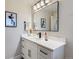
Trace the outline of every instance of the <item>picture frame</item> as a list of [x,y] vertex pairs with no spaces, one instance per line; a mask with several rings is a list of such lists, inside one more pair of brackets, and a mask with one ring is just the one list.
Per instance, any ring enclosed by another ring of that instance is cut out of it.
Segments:
[[46,19],[45,18],[41,18],[41,28],[46,28]]
[[5,27],[17,27],[17,13],[8,11],[5,11]]

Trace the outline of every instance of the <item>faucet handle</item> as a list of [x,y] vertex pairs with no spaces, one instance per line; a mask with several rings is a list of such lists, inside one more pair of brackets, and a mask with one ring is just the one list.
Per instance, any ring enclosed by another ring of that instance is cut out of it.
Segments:
[[40,39],[41,37],[41,32],[37,33],[37,36],[38,34]]

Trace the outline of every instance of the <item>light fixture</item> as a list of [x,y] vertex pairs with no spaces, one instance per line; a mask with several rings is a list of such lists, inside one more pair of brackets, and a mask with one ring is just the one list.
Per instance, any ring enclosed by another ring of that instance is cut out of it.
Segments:
[[49,0],[45,0],[45,3],[49,3],[51,1]]
[[39,1],[33,6],[33,10],[36,11],[43,7],[51,2],[51,0],[41,0]]
[[40,8],[41,7],[40,3],[41,2],[37,3],[37,8]]
[[41,6],[44,6],[45,4],[45,0],[41,0]]
[[35,4],[33,7],[34,10],[37,10],[37,8]]

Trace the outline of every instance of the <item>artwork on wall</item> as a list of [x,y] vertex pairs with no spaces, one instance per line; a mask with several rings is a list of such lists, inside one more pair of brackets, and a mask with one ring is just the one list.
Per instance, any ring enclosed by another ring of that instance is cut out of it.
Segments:
[[46,19],[45,18],[41,18],[41,28],[46,28]]
[[17,25],[17,14],[13,12],[5,11],[5,27],[16,27]]

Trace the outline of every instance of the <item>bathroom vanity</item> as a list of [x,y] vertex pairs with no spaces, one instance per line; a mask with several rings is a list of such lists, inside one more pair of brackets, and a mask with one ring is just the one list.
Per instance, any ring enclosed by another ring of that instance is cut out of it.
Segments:
[[[65,40],[65,38],[57,37],[52,36],[54,37],[52,37],[48,36],[48,41],[46,41],[44,36],[41,37],[43,38],[40,38],[35,35],[29,35],[23,34],[21,37],[21,45],[22,55],[24,59],[64,59],[64,47],[66,43]],[[40,1],[35,4],[34,5],[32,8],[32,24],[31,22],[32,26],[31,26],[34,31],[47,31],[58,32],[59,30],[59,1],[55,0],[56,1],[52,0],[51,1],[51,2],[47,4],[47,3],[44,2],[47,0],[43,0],[44,4],[44,6],[41,6],[41,8],[35,9],[34,6],[35,8],[38,4],[40,6],[39,3],[42,1]],[[28,25],[28,23],[25,24]],[[28,27],[27,25],[26,27]]]
[[21,45],[22,55],[24,58],[25,59],[64,59],[64,45],[66,44],[65,39],[66,38],[54,37],[48,37],[48,41],[44,41],[46,40],[42,37],[43,38],[39,38],[35,36],[28,36],[25,34],[24,33],[21,37]]

